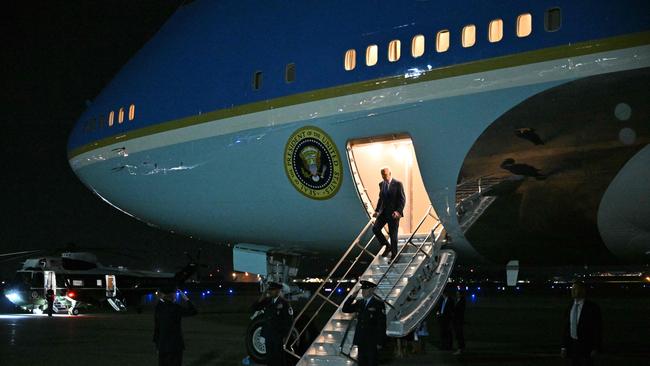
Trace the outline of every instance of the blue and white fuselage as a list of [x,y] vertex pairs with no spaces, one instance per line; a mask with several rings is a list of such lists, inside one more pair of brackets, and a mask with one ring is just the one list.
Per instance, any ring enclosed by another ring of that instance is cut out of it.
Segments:
[[[90,189],[115,207],[149,224],[206,240],[253,243],[310,251],[341,251],[369,218],[353,181],[344,148],[351,139],[404,133],[411,137],[426,190],[443,224],[456,238],[461,257],[479,254],[490,259],[489,251],[479,250],[460,231],[455,210],[456,186],[470,150],[489,127],[515,107],[541,94],[583,79],[637,72],[645,76],[650,65],[650,14],[645,1],[479,1],[451,2],[429,1],[222,1],[200,0],[181,7],[117,75],[85,111],[70,136],[68,148],[71,168]],[[344,164],[340,188],[330,199],[312,199],[298,192],[286,177],[284,155],[289,137],[303,126],[314,126],[330,135]],[[593,222],[613,258],[647,262],[650,240],[648,211],[600,203],[613,209],[621,220],[642,217],[608,239],[598,211]],[[650,154],[646,129],[633,127],[632,158],[623,160],[648,165]],[[532,15],[532,33],[518,37],[517,18],[524,13]],[[492,20],[502,20],[502,38],[491,43],[488,33]],[[475,25],[475,43],[464,48],[461,31],[468,25]],[[560,8],[561,26],[549,32],[549,8]],[[449,49],[441,53],[436,49],[439,31],[449,30]],[[424,55],[414,58],[412,40],[417,35],[424,36]],[[379,61],[373,67],[366,64],[366,49],[377,44]],[[389,62],[389,43],[400,39],[400,57]],[[614,201],[639,199],[648,189],[641,187]],[[353,69],[346,71],[346,51],[355,50]],[[634,168],[631,180],[648,179],[647,172]],[[648,105],[633,109],[632,116],[648,116]],[[553,253],[536,253],[543,263]],[[580,94],[568,92],[579,103]],[[295,79],[287,71],[294,67]]]

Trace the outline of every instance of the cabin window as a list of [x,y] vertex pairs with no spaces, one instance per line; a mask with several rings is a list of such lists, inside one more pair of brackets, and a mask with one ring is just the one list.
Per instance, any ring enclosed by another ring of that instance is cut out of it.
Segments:
[[503,20],[501,19],[495,19],[490,22],[489,25],[488,38],[491,43],[499,42],[503,37]]
[[135,105],[133,104],[131,104],[129,108],[129,113],[128,117],[129,121],[130,121],[134,120],[135,116]]
[[389,43],[388,52],[388,58],[390,62],[395,62],[399,60],[401,55],[401,42],[398,40],[394,40]]
[[475,45],[476,41],[476,26],[472,24],[473,25],[467,25],[463,27],[462,34],[462,46],[465,48],[471,47]]
[[72,284],[73,286],[82,287],[84,285],[83,280],[72,280]]
[[425,51],[425,37],[422,35],[417,35],[413,37],[412,42],[411,48],[412,56],[415,58],[421,57],[424,53]]
[[261,71],[257,71],[254,73],[253,82],[253,89],[256,90],[260,90],[262,86],[262,80],[263,80]]
[[449,49],[450,43],[450,32],[447,30],[442,30],[437,33],[436,42],[436,51],[440,53],[445,52]]
[[525,14],[522,14],[517,17],[517,28],[516,30],[517,36],[521,38],[529,36],[532,32],[532,16],[529,12]]
[[378,58],[378,46],[376,45],[371,45],[367,47],[366,52],[366,65],[369,66],[373,66],[377,64]]
[[96,280],[96,284],[98,287],[102,287],[103,285],[102,281],[103,280],[100,279]]
[[346,71],[350,71],[354,69],[356,66],[356,50],[352,49],[349,49],[345,54],[344,67]]
[[125,112],[123,107],[122,106],[119,110],[118,117],[118,123],[120,124],[124,122],[124,116]]
[[547,10],[545,14],[545,30],[548,32],[555,32],[561,28],[561,9],[556,7],[557,8],[552,8]]
[[109,127],[112,127],[114,123],[114,111],[110,111],[109,113],[108,122]]
[[295,63],[291,63],[286,65],[285,74],[285,82],[287,83],[291,83],[295,81],[296,75],[296,68]]

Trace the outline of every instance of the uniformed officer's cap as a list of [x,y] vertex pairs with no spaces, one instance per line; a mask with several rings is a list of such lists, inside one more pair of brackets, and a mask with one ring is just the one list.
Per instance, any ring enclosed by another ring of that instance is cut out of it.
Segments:
[[276,289],[281,290],[283,287],[281,283],[271,281],[267,283],[270,290]]
[[361,285],[361,289],[369,289],[377,287],[377,284],[374,283],[370,281],[364,280],[362,280],[360,281]]

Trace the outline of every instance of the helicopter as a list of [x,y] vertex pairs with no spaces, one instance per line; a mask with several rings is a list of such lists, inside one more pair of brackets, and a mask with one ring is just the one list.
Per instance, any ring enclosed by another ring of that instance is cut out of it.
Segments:
[[[80,310],[107,302],[115,312],[125,312],[128,304],[135,306],[136,311],[141,312],[141,300],[144,295],[156,292],[158,288],[168,286],[178,286],[190,279],[197,271],[197,263],[186,253],[191,261],[177,272],[165,272],[130,269],[122,266],[106,266],[100,263],[95,254],[88,252],[64,252],[59,256],[37,256],[26,259],[11,281],[4,286],[4,295],[12,303],[21,310],[35,314],[42,314],[47,308],[46,292],[51,289],[54,293],[53,312],[79,316]],[[27,251],[23,253],[31,253],[39,251]]]

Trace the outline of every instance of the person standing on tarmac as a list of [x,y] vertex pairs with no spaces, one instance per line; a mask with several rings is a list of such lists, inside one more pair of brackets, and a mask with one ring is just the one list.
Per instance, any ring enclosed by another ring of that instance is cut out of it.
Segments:
[[283,345],[290,331],[293,320],[293,310],[287,300],[283,298],[281,292],[282,288],[282,284],[275,282],[269,282],[268,287],[268,291],[264,293],[252,307],[252,311],[263,311],[263,323],[261,333],[265,340],[265,345],[267,356],[267,365],[272,366],[285,366],[285,353],[283,349]]
[[197,311],[193,304],[183,292],[179,292],[183,304],[175,303],[174,299],[178,290],[176,287],[167,287],[159,290],[159,300],[155,309],[154,322],[155,320],[153,342],[155,343],[158,354],[159,362],[159,366],[181,366],[183,353],[185,347],[181,327],[181,318],[196,315]]
[[374,296],[374,291],[377,285],[373,282],[361,280],[361,287],[362,299],[356,299],[358,292],[352,294],[344,304],[342,311],[345,313],[357,313],[357,322],[353,342],[358,348],[358,354],[357,358],[359,366],[375,366],[379,364],[378,352],[383,346],[386,336],[386,314],[384,302]]
[[46,299],[48,306],[47,312],[49,317],[52,317],[53,311],[53,306],[55,295],[54,291],[51,288],[46,291]]

